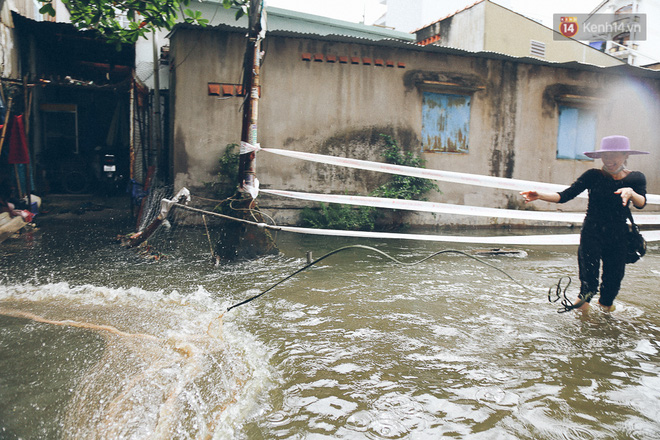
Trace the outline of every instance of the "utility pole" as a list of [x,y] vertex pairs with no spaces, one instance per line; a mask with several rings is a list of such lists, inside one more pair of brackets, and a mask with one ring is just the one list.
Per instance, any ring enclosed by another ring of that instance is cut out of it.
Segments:
[[[246,96],[244,107],[241,140],[252,145],[257,145],[258,109],[260,81],[261,42],[265,29],[262,29],[262,16],[263,0],[250,0],[249,19],[248,45],[245,58],[245,75],[243,81],[243,89]],[[238,185],[239,193],[246,197],[250,192],[250,188],[257,186],[255,152],[241,154],[239,162],[239,180]]]
[[[243,90],[245,94],[243,114],[241,140],[252,145],[257,145],[258,105],[260,94],[260,82],[261,42],[266,34],[262,24],[263,0],[250,0],[249,9],[249,20],[248,43],[244,59],[244,67]],[[228,221],[223,226],[221,236],[215,248],[215,262],[241,259],[251,259],[279,252],[269,231],[266,229],[234,221]],[[263,218],[258,209],[255,198],[258,192],[258,181],[256,177],[256,152],[247,152],[239,156],[238,189],[235,196],[236,200],[229,206],[233,208],[232,215],[241,219],[263,223]]]

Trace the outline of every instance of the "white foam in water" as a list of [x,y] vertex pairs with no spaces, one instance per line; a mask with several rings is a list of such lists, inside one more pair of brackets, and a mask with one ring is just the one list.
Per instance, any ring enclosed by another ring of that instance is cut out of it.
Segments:
[[[0,314],[26,320],[26,326],[44,325],[48,328],[74,328],[84,332],[92,332],[104,339],[103,352],[94,365],[83,371],[74,371],[76,387],[70,391],[70,399],[61,423],[63,436],[67,438],[235,438],[237,431],[254,411],[260,398],[271,385],[271,373],[265,349],[253,336],[238,330],[230,320],[223,322],[224,308],[203,287],[187,295],[174,291],[170,293],[148,291],[137,288],[117,289],[87,285],[72,288],[66,282],[39,286],[27,284],[0,285]],[[74,355],[92,357],[90,346],[69,347]]]

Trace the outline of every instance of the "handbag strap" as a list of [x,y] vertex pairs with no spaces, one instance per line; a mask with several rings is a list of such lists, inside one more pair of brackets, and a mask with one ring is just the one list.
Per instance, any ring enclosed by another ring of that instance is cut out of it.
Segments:
[[631,211],[629,207],[624,208],[626,209],[627,213],[627,217],[630,221],[633,226],[637,226],[635,222],[634,221]]

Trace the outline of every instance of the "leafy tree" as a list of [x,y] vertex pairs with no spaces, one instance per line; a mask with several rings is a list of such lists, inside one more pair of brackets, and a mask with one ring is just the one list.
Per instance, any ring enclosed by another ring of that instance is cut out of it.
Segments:
[[[159,29],[171,30],[179,17],[186,22],[205,26],[209,21],[203,18],[201,12],[188,8],[191,0],[61,0],[70,12],[72,23],[80,29],[96,29],[110,42],[115,44],[119,47],[122,43],[135,43],[139,37],[145,37],[154,30]],[[226,9],[237,5],[236,19],[248,13],[249,0],[222,0],[222,4]],[[55,16],[55,10],[52,4],[53,0],[39,0],[42,5],[40,13]],[[128,19],[130,25],[124,29],[119,20],[124,13]]]

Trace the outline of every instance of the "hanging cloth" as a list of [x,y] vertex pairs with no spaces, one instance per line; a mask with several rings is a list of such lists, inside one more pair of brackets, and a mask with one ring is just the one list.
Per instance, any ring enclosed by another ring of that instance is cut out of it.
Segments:
[[9,147],[8,164],[29,164],[30,162],[29,154],[26,139],[23,119],[23,115],[17,115],[12,118],[10,135],[9,140]]

